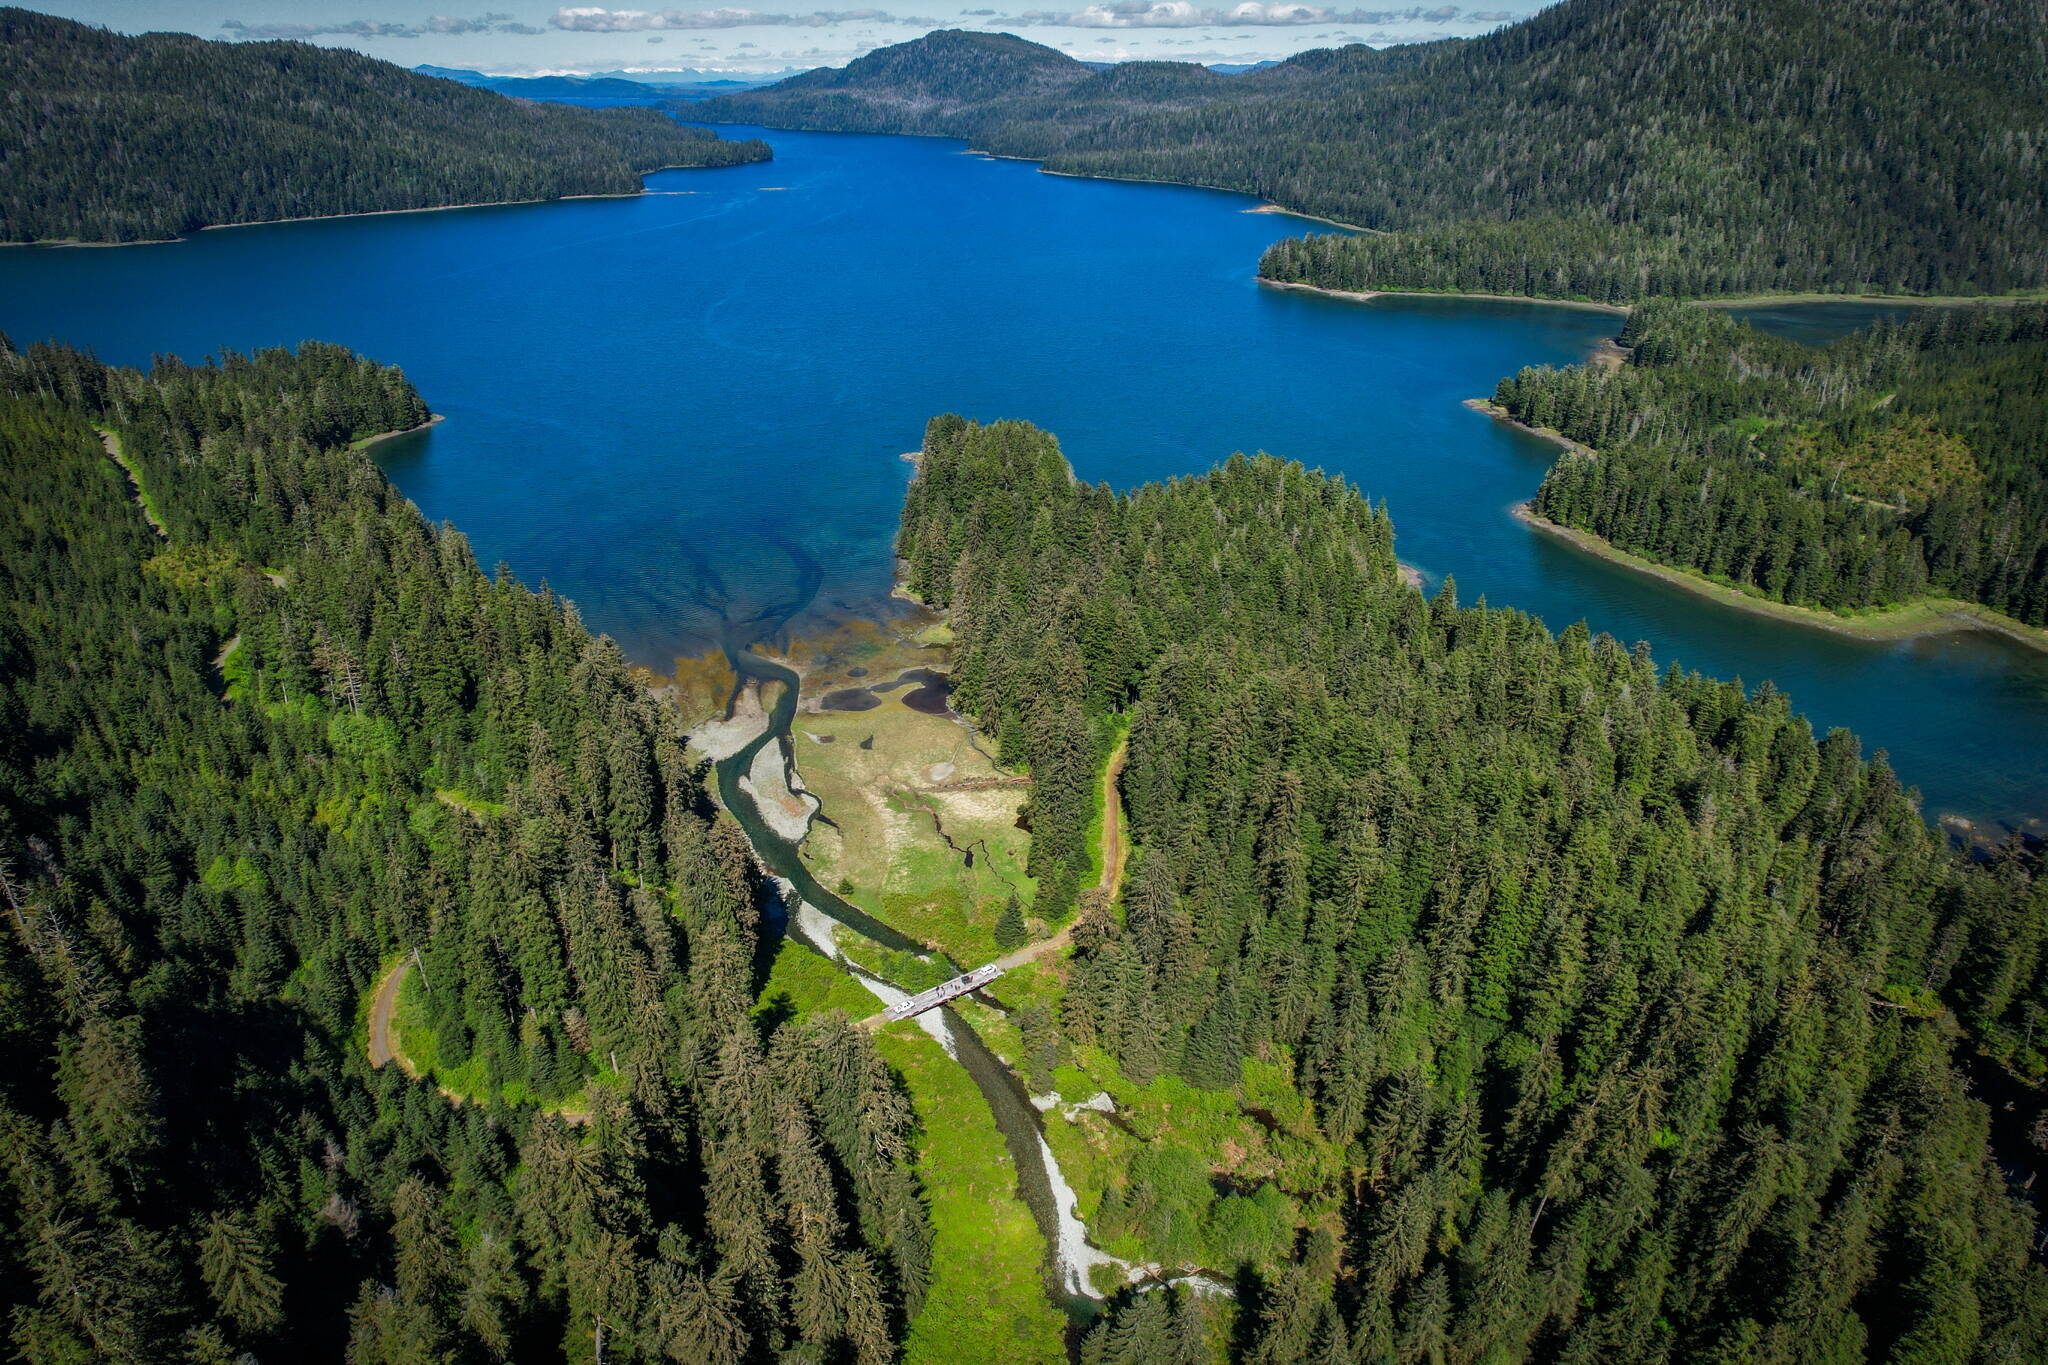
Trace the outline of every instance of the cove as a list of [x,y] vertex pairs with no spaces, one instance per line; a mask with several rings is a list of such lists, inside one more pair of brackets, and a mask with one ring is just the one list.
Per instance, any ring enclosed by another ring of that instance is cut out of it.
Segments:
[[1571,364],[1616,327],[1610,316],[1573,309],[1453,298],[1385,298],[1359,304],[1258,287],[1252,277],[1262,247],[1311,226],[1223,192],[1045,176],[1028,163],[980,158],[949,140],[765,132],[778,159],[752,167],[657,174],[646,197],[289,224],[203,233],[178,244],[105,250],[0,250],[0,325],[19,343],[59,337],[120,363],[323,338],[403,366],[447,423],[377,448],[390,477],[431,516],[458,524],[480,555],[568,595],[633,658],[664,669],[674,657],[888,611],[895,520],[925,419],[938,412],[1029,419],[1059,434],[1081,477],[1122,486],[1202,470],[1237,449],[1269,451],[1341,473],[1390,506],[1403,559],[1422,568],[1432,591],[1454,575],[1460,595],[1649,643],[1661,662],[1783,688],[1820,729],[1849,725],[1925,793],[1927,814],[2022,825],[2048,813],[2048,657],[1981,632],[1872,643],[1807,630],[1719,605],[1575,551],[1512,520],[1553,459],[1549,444],[1462,408],[1522,364]]

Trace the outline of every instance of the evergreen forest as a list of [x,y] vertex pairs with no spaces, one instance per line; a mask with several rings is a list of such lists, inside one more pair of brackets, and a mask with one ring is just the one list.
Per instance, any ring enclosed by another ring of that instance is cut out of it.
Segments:
[[585,109],[513,99],[419,74],[351,51],[290,42],[229,43],[169,32],[129,36],[21,9],[0,8],[0,242],[162,240],[209,225],[641,191],[643,173],[665,168],[724,166],[770,159],[765,142],[726,140],[648,109]]
[[[1264,455],[1126,494],[1075,483],[1053,437],[1024,423],[931,422],[898,543],[912,591],[951,612],[958,703],[1038,778],[1033,811],[1129,726],[1122,790],[1133,853],[1118,905],[1083,896],[1054,1049],[1106,1048],[1134,1083],[1173,1074],[1200,1090],[1240,1094],[1253,1060],[1287,1067],[1340,1158],[1337,1215],[1299,1228],[1282,1264],[1240,1276],[1230,1357],[1245,1362],[1957,1362],[2037,1359],[2048,1334],[2048,1274],[2031,1256],[2039,1230],[1988,1154],[1992,1116],[1964,1077],[1992,1056],[2040,1077],[2048,921],[2037,853],[2018,843],[1968,862],[1928,825],[1893,773],[1842,730],[1817,737],[1781,694],[1671,670],[1579,624],[1555,636],[1528,615],[1411,591],[1397,577],[1389,518],[1343,482]],[[1186,1295],[1121,1297],[1081,1351],[1099,1365],[1201,1361],[1202,1306]],[[1103,1216],[1142,1220],[1170,1194],[1137,1162]],[[1034,859],[1071,858],[1076,837],[1061,796],[1053,820],[1033,820]]]
[[[366,437],[419,424],[428,410],[399,371],[315,343],[193,367],[165,358],[146,376],[53,346],[0,355],[0,1047],[0,1293],[10,1358],[37,1364],[343,1360],[355,1365],[559,1359],[867,1365],[889,1360],[927,1282],[929,1223],[907,1157],[910,1105],[867,1039],[834,1017],[763,1030],[751,1019],[762,947],[753,864],[742,833],[709,804],[677,726],[561,598],[479,572],[460,533],[426,523],[354,446]],[[432,1047],[475,1084],[457,1095],[367,1059],[369,995],[395,966],[424,979]]]
[[2036,626],[2048,619],[2048,307],[1921,308],[1911,320],[1883,322],[1822,348],[1771,337],[1712,309],[1659,301],[1633,309],[1620,340],[1630,351],[1624,364],[1527,369],[1501,382],[1495,400],[1506,415],[1556,431],[1599,452],[1562,458],[1542,484],[1533,509],[1547,519],[1593,532],[1624,549],[1784,602],[1844,612],[1897,605],[1928,596],[1967,599]]
[[1177,62],[1122,62],[1104,71],[1011,35],[940,32],[769,87],[692,105],[696,117],[779,126],[962,136],[986,152],[1042,159],[1049,170],[1161,180],[1239,190],[1371,232],[1283,241],[1265,254],[1263,276],[1329,288],[1483,292],[1610,301],[1793,291],[1992,294],[2048,288],[2048,62],[2039,7],[2030,0],[1883,0],[1853,5],[1729,4],[1722,0],[1566,0],[1477,39],[1312,51],[1236,77]]
[[[950,700],[795,742],[793,684],[728,753],[731,788],[837,838],[839,896],[900,917],[905,950],[796,918],[711,785],[706,741],[743,730],[744,659],[727,654],[728,715],[700,731],[562,596],[479,566],[459,529],[431,523],[383,477],[369,447],[434,419],[400,370],[325,343],[133,369],[0,335],[0,1276],[0,1332],[23,1365],[869,1364],[1063,1358],[1081,1365],[1997,1365],[2048,1360],[2048,1235],[2028,1169],[2048,1152],[2048,845],[2034,836],[1960,849],[1856,734],[1815,731],[1792,696],[1663,665],[1643,646],[1403,582],[1390,513],[1343,479],[1260,453],[1128,492],[1078,482],[1054,435],[1025,422],[932,418],[901,509],[898,586],[933,613],[872,657],[944,658]],[[1236,76],[1166,61],[1098,67],[1010,35],[948,31],[687,109],[692,119],[948,136],[1062,171],[1226,187],[1359,229],[1279,241],[1259,274],[1320,289],[1486,292],[1629,306],[1618,354],[1502,379],[1493,410],[1573,442],[1533,499],[1535,515],[1773,601],[1847,614],[1949,598],[2048,627],[2048,303],[1934,307],[1810,348],[1686,300],[1777,292],[2032,295],[2048,291],[2048,30],[2039,0],[1871,0],[1851,6],[1564,0],[1478,39],[1310,52]],[[308,44],[135,36],[0,7],[0,242],[133,242],[223,223],[639,191],[644,172],[768,158],[659,111],[542,105]],[[919,987],[985,961],[909,952],[951,914],[1006,972],[941,1016],[883,1025],[861,974]],[[929,726],[987,771],[914,749]],[[856,655],[798,654],[812,684]],[[971,837],[939,795],[997,826]],[[842,778],[804,789],[796,754]]]

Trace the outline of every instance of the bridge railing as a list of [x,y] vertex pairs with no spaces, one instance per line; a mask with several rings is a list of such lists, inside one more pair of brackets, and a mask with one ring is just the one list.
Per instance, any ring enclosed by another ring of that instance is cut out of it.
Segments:
[[975,969],[888,1006],[883,1013],[889,1020],[894,1021],[911,1018],[958,996],[980,988],[1003,974],[1004,968],[992,963]]

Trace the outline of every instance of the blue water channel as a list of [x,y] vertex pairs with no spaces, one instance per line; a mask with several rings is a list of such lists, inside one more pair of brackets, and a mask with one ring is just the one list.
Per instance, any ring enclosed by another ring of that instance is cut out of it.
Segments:
[[1262,247],[1311,225],[1222,192],[1055,177],[942,140],[768,132],[777,160],[752,167],[656,174],[644,198],[386,216],[209,231],[177,244],[109,249],[0,249],[0,325],[19,343],[55,336],[122,363],[323,338],[402,365],[447,423],[379,450],[387,471],[427,514],[463,528],[482,559],[552,583],[635,658],[654,665],[748,639],[801,602],[786,628],[800,633],[887,608],[895,518],[924,421],[937,412],[1030,419],[1058,433],[1081,476],[1122,486],[1197,471],[1237,450],[1268,450],[1343,474],[1391,506],[1403,558],[1474,598],[1650,643],[1660,660],[1786,689],[1819,727],[1852,726],[1925,793],[1929,816],[1955,812],[1991,826],[2048,816],[2048,656],[1979,632],[1879,645],[1737,612],[1583,554],[1511,519],[1553,458],[1549,445],[1461,407],[1520,365],[1573,363],[1617,326],[1613,316],[1568,308],[1442,299],[1345,302],[1259,287],[1252,277]]

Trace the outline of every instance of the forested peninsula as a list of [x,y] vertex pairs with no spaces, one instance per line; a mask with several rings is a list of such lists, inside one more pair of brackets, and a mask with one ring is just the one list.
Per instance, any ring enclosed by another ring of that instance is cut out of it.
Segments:
[[1366,230],[1281,240],[1264,253],[1259,276],[1272,282],[1357,295],[1409,291],[1547,299],[1649,310],[1628,324],[1636,357],[1618,373],[1596,367],[1519,375],[1497,397],[1507,415],[1601,449],[1608,459],[1562,462],[1535,501],[1540,516],[1771,602],[1841,613],[1937,602],[1974,604],[2031,626],[2048,619],[2042,312],[1947,313],[1818,353],[1655,300],[1784,294],[2015,295],[2048,287],[2048,60],[2036,8],[2020,1],[1898,0],[1849,7],[1759,6],[1738,11],[1710,0],[1566,0],[1476,40],[1316,51],[1236,77],[1178,63],[1124,62],[1103,71],[1012,35],[947,31],[697,107],[706,116],[794,126],[963,136],[990,153],[1035,157],[1059,173],[1131,176],[1243,190]]
[[[1296,1231],[1240,1270],[1236,1303],[1220,1309],[1188,1294],[1119,1295],[1081,1349],[1086,1362],[1206,1362],[1205,1323],[1231,1313],[1229,1359],[1259,1362],[1485,1360],[1778,1362],[2032,1359],[2048,1336],[2048,1276],[2029,1256],[2038,1228],[1987,1156],[1988,1113],[1957,1071],[1978,1047],[2038,1078],[2048,973],[2038,855],[2019,845],[1967,862],[1928,826],[1891,771],[1840,730],[1817,738],[1781,694],[1668,670],[1579,624],[1555,636],[1526,614],[1414,593],[1397,577],[1389,518],[1343,482],[1264,455],[1126,494],[1075,482],[1053,437],[1026,424],[931,423],[898,544],[910,591],[949,612],[957,702],[1034,778],[1032,858],[1042,891],[1088,857],[1073,795],[1120,743],[1129,868],[1117,904],[1082,895],[1062,992],[1031,1047],[1038,1067],[1113,1076],[1117,1095],[1167,1079],[1256,1115],[1292,1159],[1270,1174],[1227,1172],[1239,1153],[1149,1140],[1110,1170],[1091,1224],[1171,1258],[1233,1235],[1210,1229],[1213,1181]],[[1276,1070],[1307,1100],[1274,1099]]]
[[963,136],[987,152],[1040,159],[1054,172],[1154,179],[1244,191],[1372,232],[1283,242],[1266,254],[1264,276],[1341,290],[1432,290],[1623,302],[1662,295],[1710,296],[1803,291],[1997,294],[2048,287],[2048,195],[2040,169],[2048,149],[2048,68],[2038,7],[2027,0],[1889,0],[1849,6],[1729,5],[1717,0],[1566,0],[1478,39],[1312,51],[1260,70],[1228,77],[1188,63],[1124,62],[1100,72],[1053,49],[1007,35],[943,31],[766,88],[691,105],[696,117],[795,127]]
[[1973,602],[2031,626],[2048,620],[2048,307],[1929,308],[1907,321],[1887,321],[1821,348],[1773,338],[1716,310],[1659,301],[1635,308],[1621,334],[1625,363],[1526,369],[1500,383],[1497,410],[1530,426],[1551,429],[1597,454],[1568,454],[1552,469],[1534,500],[1535,513],[1664,564],[1680,566],[1769,600],[1841,613],[1865,612],[1938,597]]
[[[0,939],[0,1311],[14,1356],[36,1362],[471,1361],[592,1358],[718,1365],[773,1359],[875,1364],[892,1359],[926,1285],[931,1233],[905,1148],[914,1125],[907,1101],[867,1039],[832,1017],[770,1028],[750,1018],[760,933],[750,850],[694,777],[677,722],[559,597],[479,572],[461,534],[429,525],[351,444],[422,421],[428,410],[399,372],[311,343],[194,368],[166,359],[145,376],[63,348],[0,353]],[[371,1066],[364,1020],[376,984],[403,963],[422,989],[421,1038],[465,1094]]]
[[0,11],[0,242],[127,242],[169,239],[201,227],[310,217],[641,192],[643,174],[663,168],[724,166],[769,159],[766,143],[729,141],[647,109],[585,109],[513,99],[413,72],[351,51],[290,42],[230,43],[165,32],[130,37],[19,8]]

